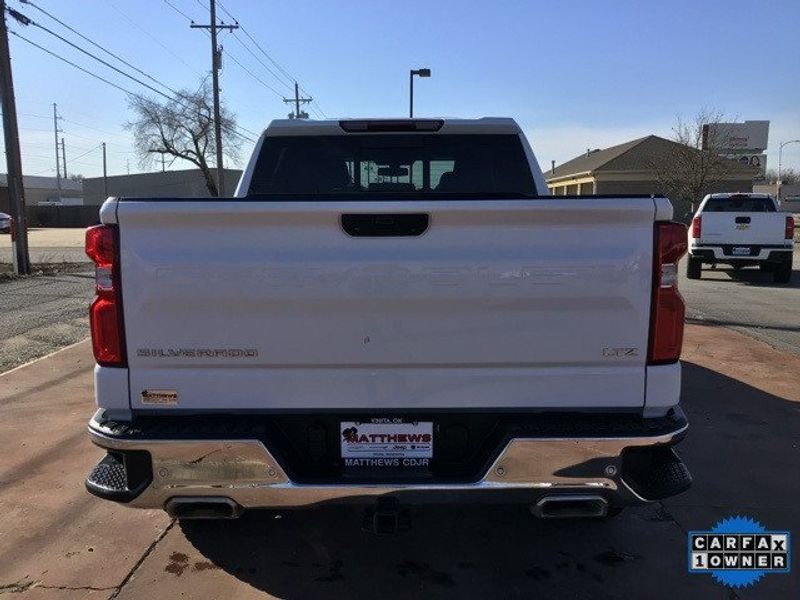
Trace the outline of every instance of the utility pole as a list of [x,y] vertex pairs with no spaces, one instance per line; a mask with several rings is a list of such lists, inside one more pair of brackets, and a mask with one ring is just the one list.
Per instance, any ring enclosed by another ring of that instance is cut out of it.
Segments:
[[294,81],[294,98],[286,99],[288,98],[283,99],[284,103],[295,105],[295,112],[288,114],[289,118],[294,118],[296,119],[309,117],[308,113],[300,109],[301,105],[312,102],[314,98],[304,98],[300,96],[298,83]]
[[62,158],[63,170],[65,181],[68,177],[67,164],[66,160],[65,149],[65,142],[63,136],[61,139],[61,146]]
[[104,194],[107,199],[108,197],[108,187],[107,170],[106,147],[106,142],[102,142],[102,148],[103,170]]
[[53,102],[54,133],[55,145],[56,171],[58,195],[58,200],[61,201],[62,197],[61,175],[59,161],[59,145],[58,134],[60,131],[58,127],[58,121],[57,104]]
[[165,172],[165,154],[163,151],[161,154],[162,170],[162,172]]
[[129,158],[126,158],[126,163],[127,175],[130,175],[130,162]]
[[6,21],[6,7],[5,0],[0,0],[0,103],[2,107],[4,136],[7,166],[7,182],[10,198],[13,233],[11,237],[14,272],[22,275],[30,273],[30,262],[28,250],[27,224],[17,118]]
[[225,196],[225,189],[223,155],[219,89],[219,71],[221,67],[221,58],[222,48],[217,45],[217,29],[227,29],[231,31],[240,28],[238,24],[227,25],[223,23],[218,25],[216,17],[216,0],[209,0],[210,16],[210,25],[189,24],[191,28],[210,29],[212,60],[212,79],[214,114],[214,126],[216,142],[216,159],[218,179],[217,186],[219,196]]

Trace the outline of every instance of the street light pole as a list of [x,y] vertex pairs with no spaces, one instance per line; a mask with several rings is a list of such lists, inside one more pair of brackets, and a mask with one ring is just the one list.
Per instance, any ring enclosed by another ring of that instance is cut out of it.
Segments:
[[409,117],[413,119],[414,87],[414,76],[417,75],[417,76],[427,78],[431,76],[431,70],[428,68],[421,68],[423,69],[410,70],[410,76],[409,81],[410,85],[409,108]]
[[782,151],[785,146],[794,143],[800,143],[800,139],[796,139],[794,140],[790,140],[779,144],[779,154],[778,171],[776,187],[776,193],[777,201],[780,202],[781,198],[780,194],[782,182],[781,177],[782,173]]

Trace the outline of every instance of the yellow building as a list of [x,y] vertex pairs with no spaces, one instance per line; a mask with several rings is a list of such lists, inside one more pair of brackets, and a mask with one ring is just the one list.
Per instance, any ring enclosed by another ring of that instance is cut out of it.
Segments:
[[[651,135],[607,148],[591,150],[544,173],[550,192],[555,195],[668,194],[661,187],[656,176],[656,165],[671,164],[678,148],[685,154],[686,148],[675,142],[655,135]],[[755,170],[731,161],[730,167],[709,192],[751,192]]]

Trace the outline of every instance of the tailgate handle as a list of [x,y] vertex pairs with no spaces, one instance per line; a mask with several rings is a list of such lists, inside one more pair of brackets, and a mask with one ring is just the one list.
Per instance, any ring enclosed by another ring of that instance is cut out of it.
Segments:
[[740,216],[735,218],[735,223],[738,224],[749,224],[751,221],[751,217],[747,216]]
[[427,230],[429,222],[429,215],[424,213],[414,213],[392,214],[380,213],[382,214],[341,214],[341,228],[349,235],[353,237],[382,237],[419,236]]

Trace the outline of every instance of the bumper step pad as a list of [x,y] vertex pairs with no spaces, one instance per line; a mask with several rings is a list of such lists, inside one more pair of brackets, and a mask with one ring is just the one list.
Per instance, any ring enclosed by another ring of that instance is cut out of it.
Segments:
[[643,498],[652,501],[658,500],[677,495],[687,490],[692,485],[692,477],[687,467],[669,446],[655,449],[642,449],[628,453],[623,459],[623,478],[634,491]]
[[138,496],[152,481],[149,452],[135,451],[122,453],[109,451],[107,455],[93,468],[86,480],[85,485],[87,490],[94,495],[102,498],[119,502],[128,502]]

